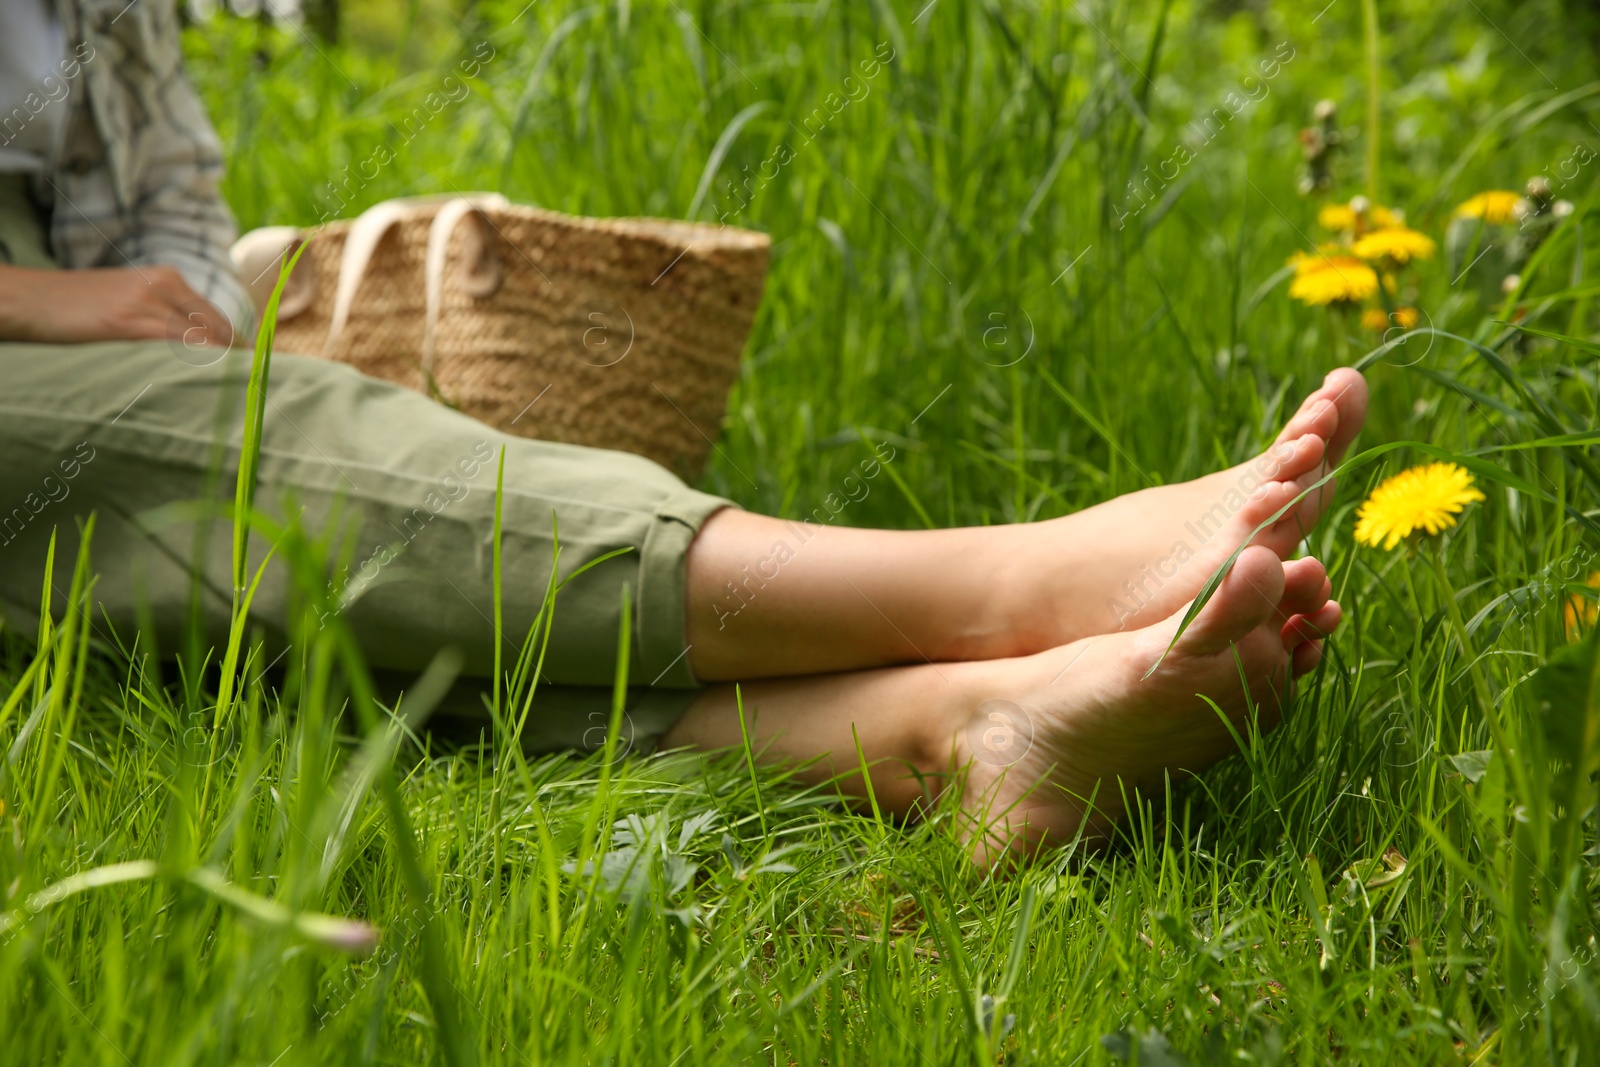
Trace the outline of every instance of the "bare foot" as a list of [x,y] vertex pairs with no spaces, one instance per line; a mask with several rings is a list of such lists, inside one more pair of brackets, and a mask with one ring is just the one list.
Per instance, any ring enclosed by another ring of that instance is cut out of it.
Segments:
[[1148,628],[1090,638],[1033,656],[987,664],[989,673],[971,693],[980,698],[966,724],[955,732],[955,765],[969,767],[962,804],[975,818],[970,840],[977,860],[987,866],[1012,852],[1071,841],[1081,829],[1087,839],[1103,838],[1123,812],[1123,789],[1157,786],[1167,772],[1199,771],[1234,751],[1235,742],[1207,698],[1243,733],[1251,708],[1259,708],[1262,725],[1274,725],[1290,678],[1311,670],[1321,658],[1321,639],[1341,620],[1323,565],[1312,558],[1283,563],[1270,549],[1254,545],[1244,551],[1208,603],[1173,645],[1181,613]]
[[[1195,597],[1220,564],[1246,543],[1261,545],[1287,558],[1331,504],[1336,486],[1331,480],[1259,534],[1255,529],[1339,464],[1365,420],[1368,388],[1360,372],[1342,367],[1330,373],[1290,419],[1271,448],[1252,461],[1188,482],[1142,490],[1050,522],[1014,527],[1018,541],[1011,546],[1010,571],[999,587],[1021,592],[1005,632],[1013,643],[999,655],[1030,654],[1094,634],[1127,630],[1155,624]],[[996,649],[954,648],[941,658],[981,658],[998,654]]]
[[[1190,482],[1145,491],[1158,502],[1151,517],[1172,516],[1172,508],[1187,506],[1193,511],[1183,519],[1186,533],[1191,521],[1202,534],[1207,526],[1214,529],[1231,490],[1249,495],[1249,486],[1255,481],[1295,481],[1302,490],[1320,480],[1328,470],[1342,462],[1351,443],[1364,425],[1369,395],[1364,377],[1353,368],[1338,368],[1328,374],[1322,386],[1307,396],[1268,450],[1254,460]],[[1275,529],[1265,543],[1283,558],[1314,527],[1332,499],[1335,484],[1331,482],[1314,496],[1306,499],[1283,526]]]

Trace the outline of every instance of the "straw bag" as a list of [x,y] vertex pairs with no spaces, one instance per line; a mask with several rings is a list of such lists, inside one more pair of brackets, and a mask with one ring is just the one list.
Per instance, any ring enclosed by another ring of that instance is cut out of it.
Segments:
[[495,193],[393,200],[308,233],[284,226],[252,231],[234,244],[234,264],[262,305],[274,285],[281,256],[307,244],[281,299],[275,348],[348,363],[362,372],[424,392],[498,429],[528,437],[630,451],[649,457],[691,481],[699,476],[717,433],[763,288],[770,247],[768,236],[742,229],[650,219],[584,219],[511,203]]

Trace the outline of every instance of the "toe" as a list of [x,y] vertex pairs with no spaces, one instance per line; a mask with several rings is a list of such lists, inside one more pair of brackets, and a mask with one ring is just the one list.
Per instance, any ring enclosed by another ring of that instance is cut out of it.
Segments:
[[1368,387],[1363,375],[1353,368],[1341,367],[1329,373],[1319,393],[1326,395],[1338,408],[1338,426],[1329,441],[1328,458],[1333,465],[1341,462],[1351,442],[1364,425],[1368,404]]
[[1330,426],[1325,433],[1308,431],[1288,440],[1278,442],[1266,455],[1265,473],[1274,479],[1286,481],[1297,479],[1309,473],[1319,470],[1326,453],[1326,441],[1333,431]]
[[1220,652],[1272,618],[1283,596],[1285,577],[1283,564],[1270,549],[1252,545],[1243,550],[1208,602],[1179,640],[1177,649],[1190,654],[1203,655]]
[[1308,535],[1335,500],[1338,486],[1338,479],[1327,478],[1324,467],[1319,466],[1296,479],[1294,483],[1295,496],[1304,496],[1299,505],[1277,525],[1286,529],[1292,529],[1295,541]]
[[1323,651],[1323,640],[1313,640],[1303,644],[1293,650],[1292,665],[1293,674],[1297,677],[1310,672],[1320,663]]
[[1285,649],[1294,652],[1304,645],[1314,643],[1320,645],[1321,639],[1331,634],[1342,620],[1342,608],[1337,602],[1330,600],[1313,612],[1295,615],[1283,627],[1281,632]]
[[[1240,521],[1253,537],[1255,543],[1270,548],[1282,558],[1291,554],[1295,545],[1313,528],[1333,498],[1327,486],[1319,487],[1308,494],[1306,490],[1318,480],[1318,474],[1313,471],[1296,480],[1268,483],[1240,509]],[[1292,506],[1297,497],[1304,497],[1297,506]]]
[[1368,404],[1368,387],[1363,375],[1353,368],[1341,367],[1329,372],[1321,386],[1308,396],[1277,438],[1279,446],[1311,433],[1321,436],[1327,443],[1327,459],[1332,465],[1341,462],[1351,442],[1364,425]]
[[1331,583],[1324,566],[1318,559],[1304,558],[1290,561],[1284,564],[1284,594],[1278,608],[1280,616],[1286,619],[1298,615],[1308,615],[1319,610],[1326,604],[1331,593]]
[[1277,516],[1288,507],[1301,490],[1293,481],[1272,481],[1261,486],[1245,503],[1239,510],[1238,521],[1247,529],[1254,531]]
[[1335,394],[1325,385],[1309,395],[1287,423],[1276,439],[1277,446],[1290,443],[1308,434],[1314,434],[1327,439],[1332,437],[1337,430],[1340,418],[1340,410],[1333,398]]

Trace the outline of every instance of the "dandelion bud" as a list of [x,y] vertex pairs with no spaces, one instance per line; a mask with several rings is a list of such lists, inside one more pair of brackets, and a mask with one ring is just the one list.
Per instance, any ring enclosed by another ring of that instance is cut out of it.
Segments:
[[1329,190],[1333,185],[1332,164],[1343,139],[1335,123],[1335,104],[1330,100],[1322,100],[1313,109],[1314,126],[1299,131],[1299,145],[1306,164],[1306,170],[1298,183],[1302,194]]

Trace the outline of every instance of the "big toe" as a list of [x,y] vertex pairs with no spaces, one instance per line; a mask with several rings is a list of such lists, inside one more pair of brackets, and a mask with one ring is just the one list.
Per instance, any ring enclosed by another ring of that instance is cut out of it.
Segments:
[[[1333,464],[1340,462],[1352,441],[1364,425],[1368,402],[1368,389],[1363,375],[1353,368],[1341,367],[1330,372],[1318,388],[1309,394],[1278,436],[1274,448],[1276,452],[1309,434],[1320,436],[1327,442],[1326,459]],[[1278,475],[1282,477],[1297,477],[1300,471]]]
[[1354,368],[1340,367],[1329,373],[1321,390],[1336,406],[1339,412],[1338,425],[1328,443],[1328,460],[1332,465],[1341,462],[1349,446],[1364,425],[1368,404],[1368,388],[1364,376]]
[[1274,551],[1261,546],[1250,546],[1243,550],[1212,596],[1179,639],[1177,648],[1189,654],[1204,655],[1222,651],[1273,617],[1283,597],[1285,586],[1284,566]]

